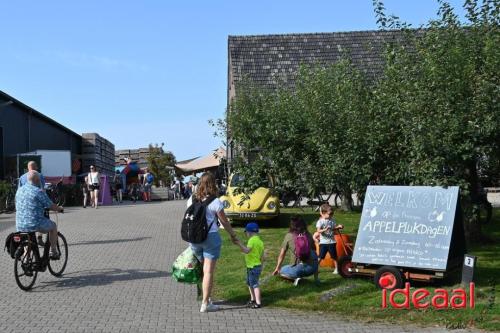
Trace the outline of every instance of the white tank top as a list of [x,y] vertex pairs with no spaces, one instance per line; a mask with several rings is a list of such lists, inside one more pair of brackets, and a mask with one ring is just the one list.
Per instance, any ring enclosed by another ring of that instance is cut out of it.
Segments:
[[95,184],[99,183],[99,173],[97,172],[90,172],[89,175],[89,183],[91,184]]

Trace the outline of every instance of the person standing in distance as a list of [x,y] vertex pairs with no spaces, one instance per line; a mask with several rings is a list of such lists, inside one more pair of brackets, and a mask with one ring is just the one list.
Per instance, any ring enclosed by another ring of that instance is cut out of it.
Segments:
[[[29,171],[22,175],[19,179],[18,187],[22,187],[22,186],[27,184],[28,182],[28,173],[31,171],[38,171],[38,167],[36,162],[34,161],[29,161],[27,165]],[[38,186],[41,190],[45,191],[45,180],[42,174],[38,172],[40,180],[40,184]]]
[[122,190],[123,186],[122,183],[122,179],[121,172],[118,170],[116,170],[113,181],[116,193],[116,198],[119,204],[123,203],[122,202],[123,196]]
[[148,167],[147,169],[146,167],[145,172],[143,179],[144,197],[144,201],[149,202],[151,201],[151,189],[154,179],[154,177],[152,173],[150,173]]
[[98,197],[100,185],[100,176],[96,169],[92,164],[90,167],[90,171],[87,177],[88,177],[89,190],[91,195],[91,199],[92,207],[96,208],[97,210],[98,204]]

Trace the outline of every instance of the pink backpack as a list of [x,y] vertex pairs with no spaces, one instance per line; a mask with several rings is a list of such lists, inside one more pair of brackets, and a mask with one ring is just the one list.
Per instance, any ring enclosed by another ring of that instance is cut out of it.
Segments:
[[306,233],[300,233],[302,234],[297,234],[294,239],[295,249],[295,253],[296,259],[303,262],[308,260],[310,256],[310,246],[308,238]]

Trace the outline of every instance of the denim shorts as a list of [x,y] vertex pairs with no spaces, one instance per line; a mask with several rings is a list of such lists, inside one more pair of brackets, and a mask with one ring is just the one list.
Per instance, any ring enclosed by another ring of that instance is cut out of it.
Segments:
[[285,278],[289,279],[293,279],[300,278],[312,275],[318,271],[318,265],[317,256],[315,252],[311,250],[311,256],[312,264],[299,263],[295,265],[287,265],[282,267],[280,271],[280,275],[281,275]]
[[209,232],[207,238],[204,242],[195,244],[191,243],[191,247],[196,257],[201,261],[205,258],[212,260],[215,260],[219,258],[221,249],[222,241],[218,231],[216,232]]
[[257,265],[259,266],[255,266],[252,268],[247,268],[247,285],[251,288],[258,288],[259,286],[259,278],[261,274],[262,269],[262,265]]

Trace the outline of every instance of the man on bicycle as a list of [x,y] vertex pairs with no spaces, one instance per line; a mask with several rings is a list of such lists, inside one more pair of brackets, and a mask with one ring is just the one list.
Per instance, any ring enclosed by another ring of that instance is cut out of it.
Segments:
[[57,249],[57,228],[56,224],[44,215],[44,209],[48,209],[61,212],[63,208],[52,203],[45,192],[40,190],[40,175],[36,170],[32,170],[27,173],[27,183],[23,186],[19,188],[16,194],[16,228],[18,232],[36,232],[49,233],[49,240],[51,244],[51,249],[49,255],[50,259],[55,260],[60,259],[60,254]]
[[[28,173],[31,171],[38,171],[38,166],[36,162],[34,161],[29,161],[27,165],[28,169],[28,171],[19,178],[18,187],[18,189],[27,184],[28,182]],[[42,173],[39,173],[40,183],[39,188],[43,191],[45,191],[45,180]],[[39,245],[43,245],[43,238],[41,234],[38,234],[37,238],[38,240]],[[49,218],[49,213],[47,209],[43,211],[46,218]]]

